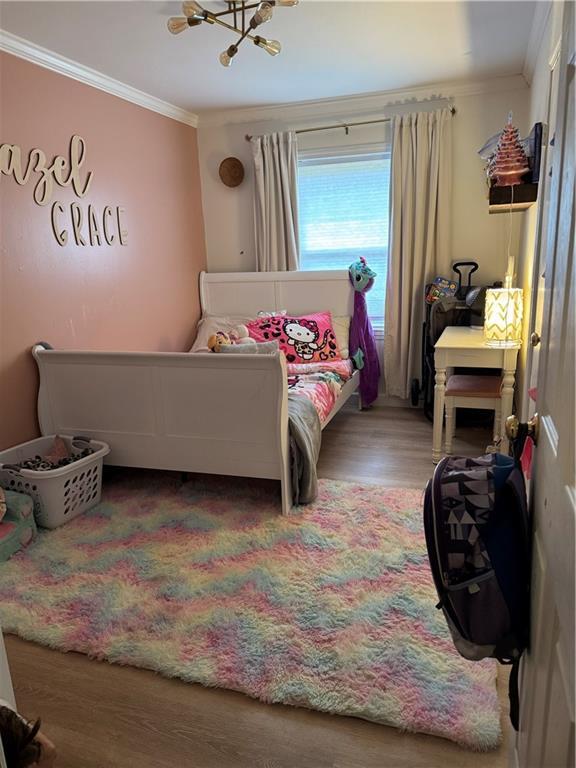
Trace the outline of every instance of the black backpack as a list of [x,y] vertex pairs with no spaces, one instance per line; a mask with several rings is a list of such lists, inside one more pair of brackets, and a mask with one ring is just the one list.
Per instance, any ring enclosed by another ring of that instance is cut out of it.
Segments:
[[502,664],[512,664],[510,679],[510,716],[514,729],[518,729],[519,704],[518,699],[518,673],[520,658],[529,641],[530,571],[530,530],[523,473],[512,458],[499,454],[488,454],[478,458],[448,457],[441,460],[426,488],[424,504],[424,523],[427,547],[433,576],[440,601],[437,606],[443,611],[455,645],[460,654],[471,661],[493,656]]

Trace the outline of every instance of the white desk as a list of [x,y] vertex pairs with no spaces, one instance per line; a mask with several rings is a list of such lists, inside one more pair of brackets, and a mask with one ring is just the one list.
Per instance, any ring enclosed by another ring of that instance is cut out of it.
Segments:
[[489,347],[485,344],[482,330],[475,330],[468,327],[451,326],[445,329],[435,345],[435,391],[432,459],[435,464],[442,458],[442,443],[446,374],[447,369],[456,367],[485,368],[500,368],[503,373],[501,423],[499,432],[502,440],[501,451],[507,453],[508,447],[504,426],[506,419],[512,412],[516,364],[519,347],[497,348]]

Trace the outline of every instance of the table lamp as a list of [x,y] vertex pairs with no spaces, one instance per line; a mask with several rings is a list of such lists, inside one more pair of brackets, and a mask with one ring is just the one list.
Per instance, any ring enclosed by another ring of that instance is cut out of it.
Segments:
[[484,336],[486,345],[490,347],[502,348],[520,346],[521,342],[523,309],[523,290],[519,288],[508,287],[493,289],[487,289],[486,294]]

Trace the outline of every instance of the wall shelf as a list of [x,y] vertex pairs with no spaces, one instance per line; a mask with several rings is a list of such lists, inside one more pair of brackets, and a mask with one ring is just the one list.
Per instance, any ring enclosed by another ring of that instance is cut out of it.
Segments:
[[523,183],[513,186],[506,186],[504,187],[492,186],[489,191],[489,213],[504,213],[512,211],[522,211],[532,206],[537,201],[538,187],[538,183]]

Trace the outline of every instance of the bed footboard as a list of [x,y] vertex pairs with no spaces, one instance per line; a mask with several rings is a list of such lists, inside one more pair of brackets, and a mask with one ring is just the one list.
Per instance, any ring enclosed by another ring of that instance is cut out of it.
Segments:
[[38,415],[42,434],[82,434],[109,443],[111,450],[106,462],[113,465],[275,479],[281,480],[282,512],[287,514],[293,504],[290,483],[286,363],[283,355],[227,355],[167,353],[60,351],[37,345],[32,350],[40,372]]

